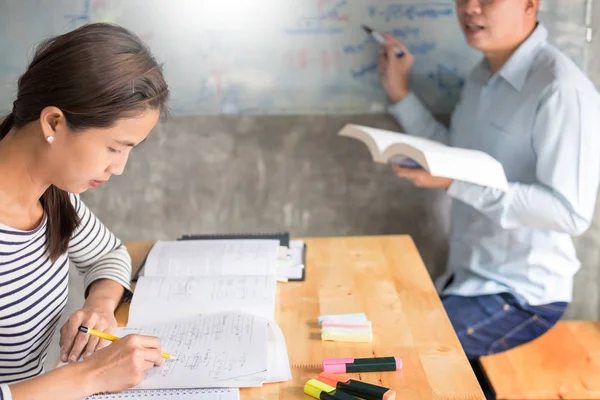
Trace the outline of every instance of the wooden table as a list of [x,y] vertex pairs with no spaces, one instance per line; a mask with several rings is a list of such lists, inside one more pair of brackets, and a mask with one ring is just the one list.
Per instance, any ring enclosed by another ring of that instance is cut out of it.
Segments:
[[[275,318],[286,338],[293,380],[279,384],[267,384],[261,388],[241,389],[242,399],[311,399],[302,392],[306,381],[317,376],[320,371],[322,359],[328,357],[375,357],[391,356],[402,357],[403,370],[391,372],[354,374],[354,378],[396,389],[399,400],[422,399],[483,400],[484,396],[456,336],[417,249],[409,236],[368,236],[364,237],[307,238],[306,282],[278,283],[278,305]],[[321,342],[317,319],[319,315],[364,312],[373,324],[373,343],[360,343]],[[127,246],[131,254],[135,272],[151,247],[153,242],[128,242]],[[126,324],[129,306],[125,304],[117,310],[117,319],[120,325]]]

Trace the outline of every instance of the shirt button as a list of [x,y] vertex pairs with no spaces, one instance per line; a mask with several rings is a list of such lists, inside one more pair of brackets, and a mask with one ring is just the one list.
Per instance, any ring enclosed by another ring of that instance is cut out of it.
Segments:
[[466,332],[469,335],[471,335],[476,331],[472,328],[468,328]]

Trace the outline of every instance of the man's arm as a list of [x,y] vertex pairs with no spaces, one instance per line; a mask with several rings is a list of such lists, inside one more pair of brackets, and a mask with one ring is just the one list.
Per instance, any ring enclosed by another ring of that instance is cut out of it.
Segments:
[[502,192],[498,190],[464,182],[454,181],[447,190],[450,196],[471,206],[483,213],[506,229],[525,227],[551,230],[578,236],[588,228],[594,211],[600,175],[600,136],[597,131],[600,125],[598,96],[594,94],[586,94],[574,87],[563,84],[558,84],[548,88],[540,103],[533,128],[532,146],[537,156],[536,170],[537,182],[533,184],[526,184],[515,182],[509,183],[509,192]]
[[[445,126],[435,119],[431,112],[427,109],[416,95],[412,92],[408,92],[400,101],[389,107],[388,111],[398,122],[402,127],[405,133],[438,141],[448,145],[449,142],[449,131]],[[457,106],[459,108],[460,102]]]

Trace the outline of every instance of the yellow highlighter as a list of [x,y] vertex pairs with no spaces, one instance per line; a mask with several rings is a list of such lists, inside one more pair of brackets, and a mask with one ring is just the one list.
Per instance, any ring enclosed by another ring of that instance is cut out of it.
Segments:
[[[98,337],[112,342],[121,339],[118,337],[105,332],[99,331],[80,325],[78,329],[81,332],[90,334],[90,335]],[[171,354],[166,352],[162,352],[161,355],[163,358],[168,359],[174,360],[176,358],[171,355]]]
[[325,400],[357,400],[356,397],[350,395],[343,392],[316,379],[311,379],[307,381],[304,387],[304,393],[316,399]]

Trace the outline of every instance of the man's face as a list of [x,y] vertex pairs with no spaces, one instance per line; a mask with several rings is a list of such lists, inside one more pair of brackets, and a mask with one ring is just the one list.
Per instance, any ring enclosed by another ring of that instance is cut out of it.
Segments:
[[471,47],[486,53],[511,49],[523,40],[523,35],[529,23],[531,16],[535,17],[537,6],[537,0],[456,0],[457,16],[467,42]]

